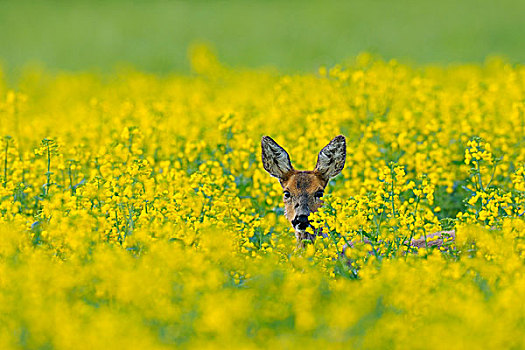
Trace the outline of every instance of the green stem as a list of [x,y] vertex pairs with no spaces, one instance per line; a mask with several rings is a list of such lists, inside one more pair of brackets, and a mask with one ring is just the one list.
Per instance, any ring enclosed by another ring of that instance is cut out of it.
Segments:
[[121,245],[122,245],[122,237],[119,226],[119,222],[117,212],[115,209],[115,221],[118,234],[118,240]]
[[75,194],[75,190],[73,186],[72,175],[71,168],[71,164],[69,164],[68,168],[68,172],[70,184],[71,194],[73,197]]
[[395,213],[394,194],[394,182],[395,180],[393,168],[393,164],[391,163],[390,165],[392,181],[391,182],[391,196],[392,214],[393,218],[395,218]]
[[491,184],[494,178],[495,174],[495,173],[497,166],[498,163],[496,162],[494,162],[493,169],[492,173],[491,178],[488,183],[487,186],[487,188],[490,187]]
[[[330,237],[332,239],[334,246],[335,247],[337,252],[337,256],[340,256],[341,254],[337,248],[337,241],[334,236],[334,234],[332,230],[329,231]],[[343,238],[345,241],[346,243],[346,241],[343,236]]]
[[4,172],[4,185],[3,183],[4,188],[6,187],[7,183],[7,174],[8,156],[8,147],[9,143],[7,139],[6,140],[5,155]]
[[[408,244],[405,256],[405,261],[406,261],[409,251],[410,251],[411,243],[412,240],[414,235],[414,231],[412,229],[408,242]],[[417,200],[415,210],[415,219],[417,220],[418,207],[420,202],[420,198],[421,197],[417,196]]]
[[478,178],[479,186],[481,191],[484,192],[484,189],[482,184],[481,171],[479,164],[479,161],[476,161],[476,169]]
[[130,130],[130,134],[129,139],[128,149],[130,154],[133,154],[132,150],[133,136],[133,135],[131,131],[133,130]]
[[51,160],[50,151],[49,142],[46,143],[47,149],[47,171],[46,175],[47,177],[47,181],[45,191],[45,195],[47,196],[49,192],[50,180],[50,158]]
[[128,211],[129,215],[128,219],[127,228],[125,236],[126,237],[132,234],[134,229],[134,223],[133,219],[134,207],[129,205],[128,206]]

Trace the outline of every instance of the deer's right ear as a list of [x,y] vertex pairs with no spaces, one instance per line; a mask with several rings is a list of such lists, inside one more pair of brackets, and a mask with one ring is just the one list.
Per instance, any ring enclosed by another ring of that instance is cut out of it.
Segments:
[[271,175],[280,179],[280,180],[284,180],[289,172],[293,170],[290,159],[288,153],[271,138],[267,136],[264,136],[261,141],[262,153],[262,160],[264,169]]

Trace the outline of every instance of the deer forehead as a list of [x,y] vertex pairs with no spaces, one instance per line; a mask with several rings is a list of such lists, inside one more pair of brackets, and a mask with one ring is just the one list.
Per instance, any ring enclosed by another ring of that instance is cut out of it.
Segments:
[[317,191],[322,190],[326,187],[326,182],[314,171],[296,171],[287,178],[282,184],[284,190],[288,191],[293,194],[302,194],[306,193],[311,194],[315,193]]

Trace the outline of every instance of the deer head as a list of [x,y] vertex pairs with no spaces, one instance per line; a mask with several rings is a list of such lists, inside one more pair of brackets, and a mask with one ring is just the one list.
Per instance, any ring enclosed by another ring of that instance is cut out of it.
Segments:
[[315,236],[306,232],[306,228],[310,226],[308,216],[319,209],[323,203],[322,199],[325,188],[331,178],[339,174],[344,167],[346,155],[346,144],[344,136],[339,135],[319,152],[316,166],[313,171],[298,171],[293,168],[288,153],[271,138],[267,136],[262,137],[262,160],[264,168],[270,175],[278,178],[283,189],[283,197],[285,208],[285,215],[294,229],[298,245],[302,245],[304,239],[314,240]]

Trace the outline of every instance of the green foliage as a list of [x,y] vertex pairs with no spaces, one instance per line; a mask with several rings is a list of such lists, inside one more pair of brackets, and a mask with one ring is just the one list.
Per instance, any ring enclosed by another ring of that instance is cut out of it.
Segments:
[[483,62],[488,55],[498,54],[507,57],[513,62],[522,62],[525,58],[525,49],[521,42],[525,27],[522,15],[525,10],[525,2],[506,0],[497,1],[479,0],[408,1],[368,0],[346,1],[335,0],[289,1],[242,0],[224,1],[47,1],[9,0],[0,2],[0,59],[11,72],[19,73],[19,68],[27,64],[40,63],[53,70],[75,70],[96,69],[107,71],[120,64],[133,65],[140,69],[157,72],[188,71],[187,49],[196,42],[207,42],[215,47],[222,62],[232,66],[274,66],[287,71],[314,70],[320,65],[332,65],[367,50],[388,59],[393,58],[424,63]]

